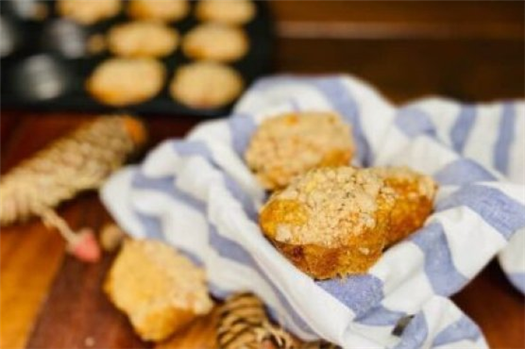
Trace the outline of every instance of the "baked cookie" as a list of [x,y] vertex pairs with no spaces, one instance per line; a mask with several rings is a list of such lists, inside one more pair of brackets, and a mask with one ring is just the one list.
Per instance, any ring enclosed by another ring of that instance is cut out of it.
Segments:
[[254,134],[245,153],[245,159],[248,166],[266,189],[273,190],[285,187],[295,176],[300,175],[315,167],[349,165],[355,149],[350,125],[343,122],[338,115],[330,112],[299,112],[282,115],[264,120]]
[[217,108],[229,104],[242,92],[243,84],[241,76],[233,69],[229,67],[218,63],[208,62],[197,62],[182,67],[177,70],[169,88],[172,97],[183,104],[193,108],[206,109]]
[[127,12],[129,16],[135,19],[156,20],[166,22],[171,22],[179,20],[187,16],[189,9],[189,5],[187,0],[131,0],[128,7]]
[[373,172],[384,180],[386,186],[390,187],[393,191],[395,195],[395,204],[390,217],[390,226],[387,236],[387,246],[390,246],[403,239],[422,227],[427,218],[431,214],[433,207],[433,203],[437,189],[437,185],[432,178],[405,167],[383,167],[379,168],[372,168]]
[[134,21],[128,23],[117,25],[110,30],[108,38],[109,50],[115,55],[127,57],[162,57],[171,54],[176,48],[178,44],[179,38],[177,31],[159,22],[149,21]]
[[187,33],[183,40],[182,47],[184,54],[191,58],[201,60],[210,60],[224,62],[230,62],[235,61],[245,56],[248,51],[249,45],[248,39],[246,35],[242,30],[235,27],[213,23],[209,23],[200,25]]
[[121,0],[59,0],[57,3],[57,10],[60,15],[83,25],[89,25],[115,16],[120,12],[121,6]]
[[249,0],[223,0],[219,1],[213,0],[201,0],[196,7],[196,17],[203,21],[209,21],[222,23],[232,25],[242,25],[252,20],[256,13],[256,8],[253,2]]
[[134,329],[142,339],[149,341],[158,341],[164,339],[172,333],[188,324],[198,316],[206,314],[211,310],[213,303],[208,294],[205,276],[205,272],[171,247],[157,241],[147,240],[127,240],[112,266],[106,279],[104,286],[105,291],[114,305],[128,316]]
[[365,273],[380,257],[385,246],[390,214],[394,204],[395,197],[393,191],[385,185],[383,180],[369,169],[357,169],[349,167],[314,169],[297,178],[285,189],[273,194],[263,208],[260,215],[260,226],[266,237],[299,269],[316,279],[324,279],[351,274]]
[[162,64],[153,59],[141,58],[113,58],[105,61],[98,66],[86,82],[86,88],[89,93],[100,102],[110,105],[117,106],[121,106],[140,103],[150,99],[159,93],[162,88],[165,77],[165,70]]

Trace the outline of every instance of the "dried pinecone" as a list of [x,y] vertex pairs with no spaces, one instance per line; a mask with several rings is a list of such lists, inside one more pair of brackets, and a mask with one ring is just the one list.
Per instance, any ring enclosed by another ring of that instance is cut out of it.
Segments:
[[146,134],[143,124],[136,119],[128,116],[120,117],[101,117],[81,127],[70,134],[54,142],[4,175],[0,181],[0,225],[5,226],[18,222],[26,220],[32,216],[43,216],[47,211],[51,210],[64,201],[70,199],[82,191],[98,188],[110,173],[120,167],[131,152],[144,143]]
[[295,348],[300,344],[294,337],[283,329],[271,323],[268,318],[263,304],[259,298],[252,294],[248,293],[240,293],[232,296],[228,298],[219,310],[217,332],[217,341],[220,348],[228,349],[249,348],[255,349],[260,348]]

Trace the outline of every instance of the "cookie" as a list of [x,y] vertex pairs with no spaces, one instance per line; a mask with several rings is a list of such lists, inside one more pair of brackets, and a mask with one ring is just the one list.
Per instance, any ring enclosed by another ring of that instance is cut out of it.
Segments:
[[133,327],[143,340],[152,341],[159,341],[185,326],[200,315],[207,314],[211,310],[213,303],[208,294],[204,271],[174,249],[160,242],[151,240],[127,240],[112,266],[105,281],[104,289],[114,305],[128,316]]
[[115,106],[122,106],[140,103],[148,100],[157,95],[162,88],[165,77],[165,70],[162,64],[153,59],[141,58],[113,58],[105,61],[98,66],[86,82],[86,89],[94,98],[103,103]]
[[178,44],[179,38],[177,31],[159,22],[147,21],[135,21],[115,26],[111,29],[108,36],[109,50],[116,55],[126,57],[162,57],[171,54],[176,48]]
[[346,123],[336,114],[329,112],[298,112],[278,116],[264,120],[252,136],[245,154],[245,159],[248,166],[256,176],[262,186],[270,190],[275,190],[287,186],[294,177],[303,174],[314,167],[349,165],[353,156],[355,148],[350,125]]
[[259,223],[264,234],[295,266],[315,279],[324,279],[353,274],[365,273],[380,257],[385,246],[390,214],[395,202],[393,191],[386,185],[383,180],[369,169],[357,169],[350,167],[314,169],[295,179],[287,188],[272,195],[261,211]]
[[197,62],[182,67],[177,70],[169,88],[172,97],[183,104],[193,108],[204,109],[209,109],[221,107],[230,103],[242,92],[243,84],[241,76],[233,69],[229,67],[218,63],[208,62]]
[[130,17],[135,19],[152,20],[167,22],[171,22],[180,20],[185,17],[186,17],[189,11],[189,5],[187,0],[131,0],[128,7],[127,12]]
[[60,15],[83,25],[89,25],[115,16],[120,12],[121,6],[121,0],[59,0],[57,3],[57,10]]
[[256,8],[254,2],[247,0],[223,0],[219,1],[213,0],[204,0],[197,3],[196,10],[196,15],[200,20],[205,21],[217,22],[232,25],[242,25],[252,20],[256,13]]
[[191,30],[183,39],[182,48],[185,55],[191,58],[201,60],[210,60],[224,62],[230,62],[235,61],[245,56],[249,48],[249,44],[247,36],[242,30],[235,27],[219,24],[210,23],[203,24]]

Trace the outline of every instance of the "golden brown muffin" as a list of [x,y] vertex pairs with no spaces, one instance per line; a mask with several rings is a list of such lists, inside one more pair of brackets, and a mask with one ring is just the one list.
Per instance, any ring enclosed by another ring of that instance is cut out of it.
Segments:
[[221,64],[209,62],[197,62],[182,67],[177,70],[173,79],[170,85],[170,92],[172,97],[183,104],[193,108],[204,109],[208,109],[220,107],[230,103],[242,92],[243,86],[243,82],[241,76],[233,69],[227,66]]
[[118,25],[112,28],[109,32],[108,42],[110,51],[116,55],[126,57],[162,57],[171,54],[177,47],[179,40],[179,36],[177,31],[159,22],[145,21],[135,21]]
[[433,202],[437,189],[437,185],[431,177],[425,175],[412,170],[406,167],[384,167],[382,168],[373,168],[373,172],[384,180],[385,184],[393,190],[396,198],[394,207],[391,214],[390,221],[390,227],[387,237],[387,246],[391,246],[421,228],[433,209]]
[[121,6],[121,0],[59,0],[57,4],[57,10],[60,15],[83,25],[89,25],[115,16],[120,12]]
[[279,116],[265,120],[258,128],[252,137],[249,145],[245,153],[245,160],[263,186],[267,189],[273,190],[285,187],[295,176],[303,174],[312,168],[324,166],[336,166],[349,165],[355,149],[350,126],[342,121],[338,115],[330,112],[299,112]]
[[205,21],[217,22],[232,25],[242,25],[250,21],[255,16],[256,8],[253,2],[249,0],[223,0],[219,1],[213,0],[201,0],[196,7],[196,15],[200,20]]
[[314,169],[297,178],[284,190],[274,193],[263,208],[260,217],[260,225],[265,236],[297,267],[312,277],[318,279],[324,279],[351,274],[365,273],[379,258],[386,244],[390,213],[394,204],[394,193],[384,182],[369,169],[357,169],[350,167]]
[[209,297],[206,285],[204,271],[196,266],[187,258],[179,254],[172,248],[158,241],[146,240],[130,240],[125,242],[124,246],[113,264],[105,282],[104,288],[109,297],[116,307],[127,314],[136,332],[145,340],[157,341],[164,339],[172,333],[186,325],[198,316],[206,314],[211,310],[213,303]]
[[170,22],[179,20],[185,17],[189,11],[189,5],[187,0],[131,0],[128,7],[127,12],[129,16],[135,19],[154,20],[166,22]]
[[183,39],[182,48],[185,55],[191,58],[201,60],[209,60],[223,62],[230,62],[235,61],[246,55],[249,45],[246,34],[242,30],[235,27],[213,23],[209,23],[200,25],[189,32]]
[[122,106],[140,103],[149,100],[159,93],[163,85],[165,77],[165,70],[162,64],[154,59],[140,58],[113,58],[105,61],[98,66],[86,82],[86,88],[89,93],[100,102],[110,105],[117,106]]

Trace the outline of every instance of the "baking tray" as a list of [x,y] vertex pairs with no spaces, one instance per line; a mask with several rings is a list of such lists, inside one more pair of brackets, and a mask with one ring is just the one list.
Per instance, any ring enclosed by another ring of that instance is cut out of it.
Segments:
[[[112,107],[98,102],[85,91],[84,83],[96,66],[112,55],[106,51],[98,54],[87,54],[87,41],[93,34],[102,34],[115,25],[129,20],[124,10],[116,17],[88,26],[80,26],[62,18],[55,12],[55,1],[14,0],[0,2],[0,51],[3,55],[0,59],[1,71],[1,107],[45,111],[73,111],[92,112],[125,111],[146,114],[181,115],[212,117],[225,116],[234,104],[216,109],[195,109],[182,105],[170,97],[168,90],[169,83],[177,67],[193,60],[184,55],[179,46],[174,54],[158,60],[164,63],[167,73],[164,89],[156,97],[143,103],[122,107]],[[257,11],[256,17],[243,26],[250,40],[250,50],[240,61],[229,64],[242,75],[246,88],[258,77],[269,72],[274,38],[271,14],[267,3],[260,1],[254,1]],[[168,25],[177,29],[181,36],[200,23],[194,16],[195,1],[190,1],[190,14],[182,20]],[[46,18],[36,19],[34,6],[47,13]]]

